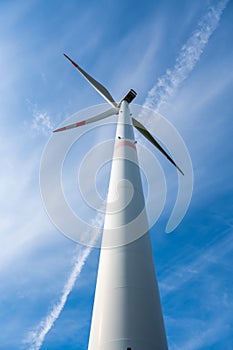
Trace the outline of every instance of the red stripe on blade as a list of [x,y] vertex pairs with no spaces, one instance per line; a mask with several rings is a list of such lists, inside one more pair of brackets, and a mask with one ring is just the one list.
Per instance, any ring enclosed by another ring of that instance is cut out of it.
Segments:
[[77,123],[76,122],[76,127],[78,127],[86,124],[86,121],[85,120]]
[[66,127],[62,127],[62,128],[57,129],[52,132],[55,132],[53,133],[62,131],[66,130]]
[[70,57],[65,54],[64,55],[76,68],[80,68],[79,67]]

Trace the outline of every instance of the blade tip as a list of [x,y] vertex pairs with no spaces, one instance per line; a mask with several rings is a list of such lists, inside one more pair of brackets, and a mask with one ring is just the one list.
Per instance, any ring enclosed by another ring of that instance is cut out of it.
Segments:
[[53,130],[53,133],[55,133],[66,130],[66,127],[61,127],[63,128],[60,128]]
[[77,63],[72,60],[69,56],[64,53],[63,55],[70,61],[75,68],[80,69],[80,68]]
[[71,61],[70,57],[66,54],[64,53],[63,52],[64,57],[70,61]]
[[182,170],[180,169],[178,169],[180,173],[184,176],[184,174]]

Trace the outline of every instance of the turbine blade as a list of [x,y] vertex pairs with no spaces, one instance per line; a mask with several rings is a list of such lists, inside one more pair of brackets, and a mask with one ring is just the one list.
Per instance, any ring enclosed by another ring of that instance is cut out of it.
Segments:
[[169,155],[160,145],[154,138],[150,133],[140,122],[133,118],[132,119],[132,120],[134,127],[156,147],[171,163],[177,168],[182,175],[184,175],[183,171],[179,168],[179,167]]
[[86,72],[76,63],[68,56],[65,53],[64,55],[74,66],[84,77],[95,89],[111,106],[116,107],[117,107],[117,103],[116,103],[111,95],[107,89],[101,84],[92,77]]
[[103,119],[115,114],[118,114],[119,110],[118,108],[112,108],[108,110],[102,113],[101,113],[94,117],[72,124],[70,124],[68,125],[55,130],[52,132],[58,132],[74,128],[91,123],[95,122],[99,120]]

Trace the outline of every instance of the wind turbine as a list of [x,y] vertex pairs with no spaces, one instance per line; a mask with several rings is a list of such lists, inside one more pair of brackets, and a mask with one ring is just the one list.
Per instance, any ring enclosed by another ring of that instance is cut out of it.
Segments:
[[[88,350],[168,350],[167,343],[157,281],[155,271],[145,208],[145,204],[133,128],[134,127],[162,153],[177,169],[183,175],[182,171],[174,161],[144,126],[130,114],[130,104],[136,96],[136,92],[131,89],[117,104],[106,88],[87,73],[76,63],[64,53],[64,55],[109,104],[111,108],[89,119],[62,127],[53,131],[59,132],[89,124],[114,115],[118,117],[111,172],[107,200],[105,219],[103,231],[92,317]],[[141,232],[140,236],[134,232]]]

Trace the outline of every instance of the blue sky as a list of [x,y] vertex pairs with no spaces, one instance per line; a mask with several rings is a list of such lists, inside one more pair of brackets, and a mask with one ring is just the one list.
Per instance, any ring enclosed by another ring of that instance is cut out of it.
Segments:
[[[184,139],[192,159],[194,174],[194,188],[191,204],[183,221],[173,233],[165,235],[165,228],[175,200],[177,185],[176,173],[158,156],[165,171],[168,183],[167,201],[162,215],[151,231],[152,242],[168,340],[169,350],[231,350],[233,346],[232,295],[233,240],[232,235],[232,148],[233,50],[232,46],[233,2],[212,0],[180,1],[88,1],[25,1],[0,1],[0,21],[2,28],[0,37],[1,53],[0,109],[1,117],[1,173],[0,190],[1,194],[0,267],[0,348],[9,350],[20,349],[87,349],[98,259],[98,250],[89,251],[64,237],[51,223],[41,201],[39,181],[40,159],[52,129],[77,111],[104,102],[63,57],[62,52],[69,54],[87,71],[108,87],[115,99],[119,100],[132,87],[138,92],[136,104],[148,103],[149,91],[151,107],[156,108],[175,126]],[[62,310],[52,318],[57,302]],[[65,294],[70,291],[66,302]]]

